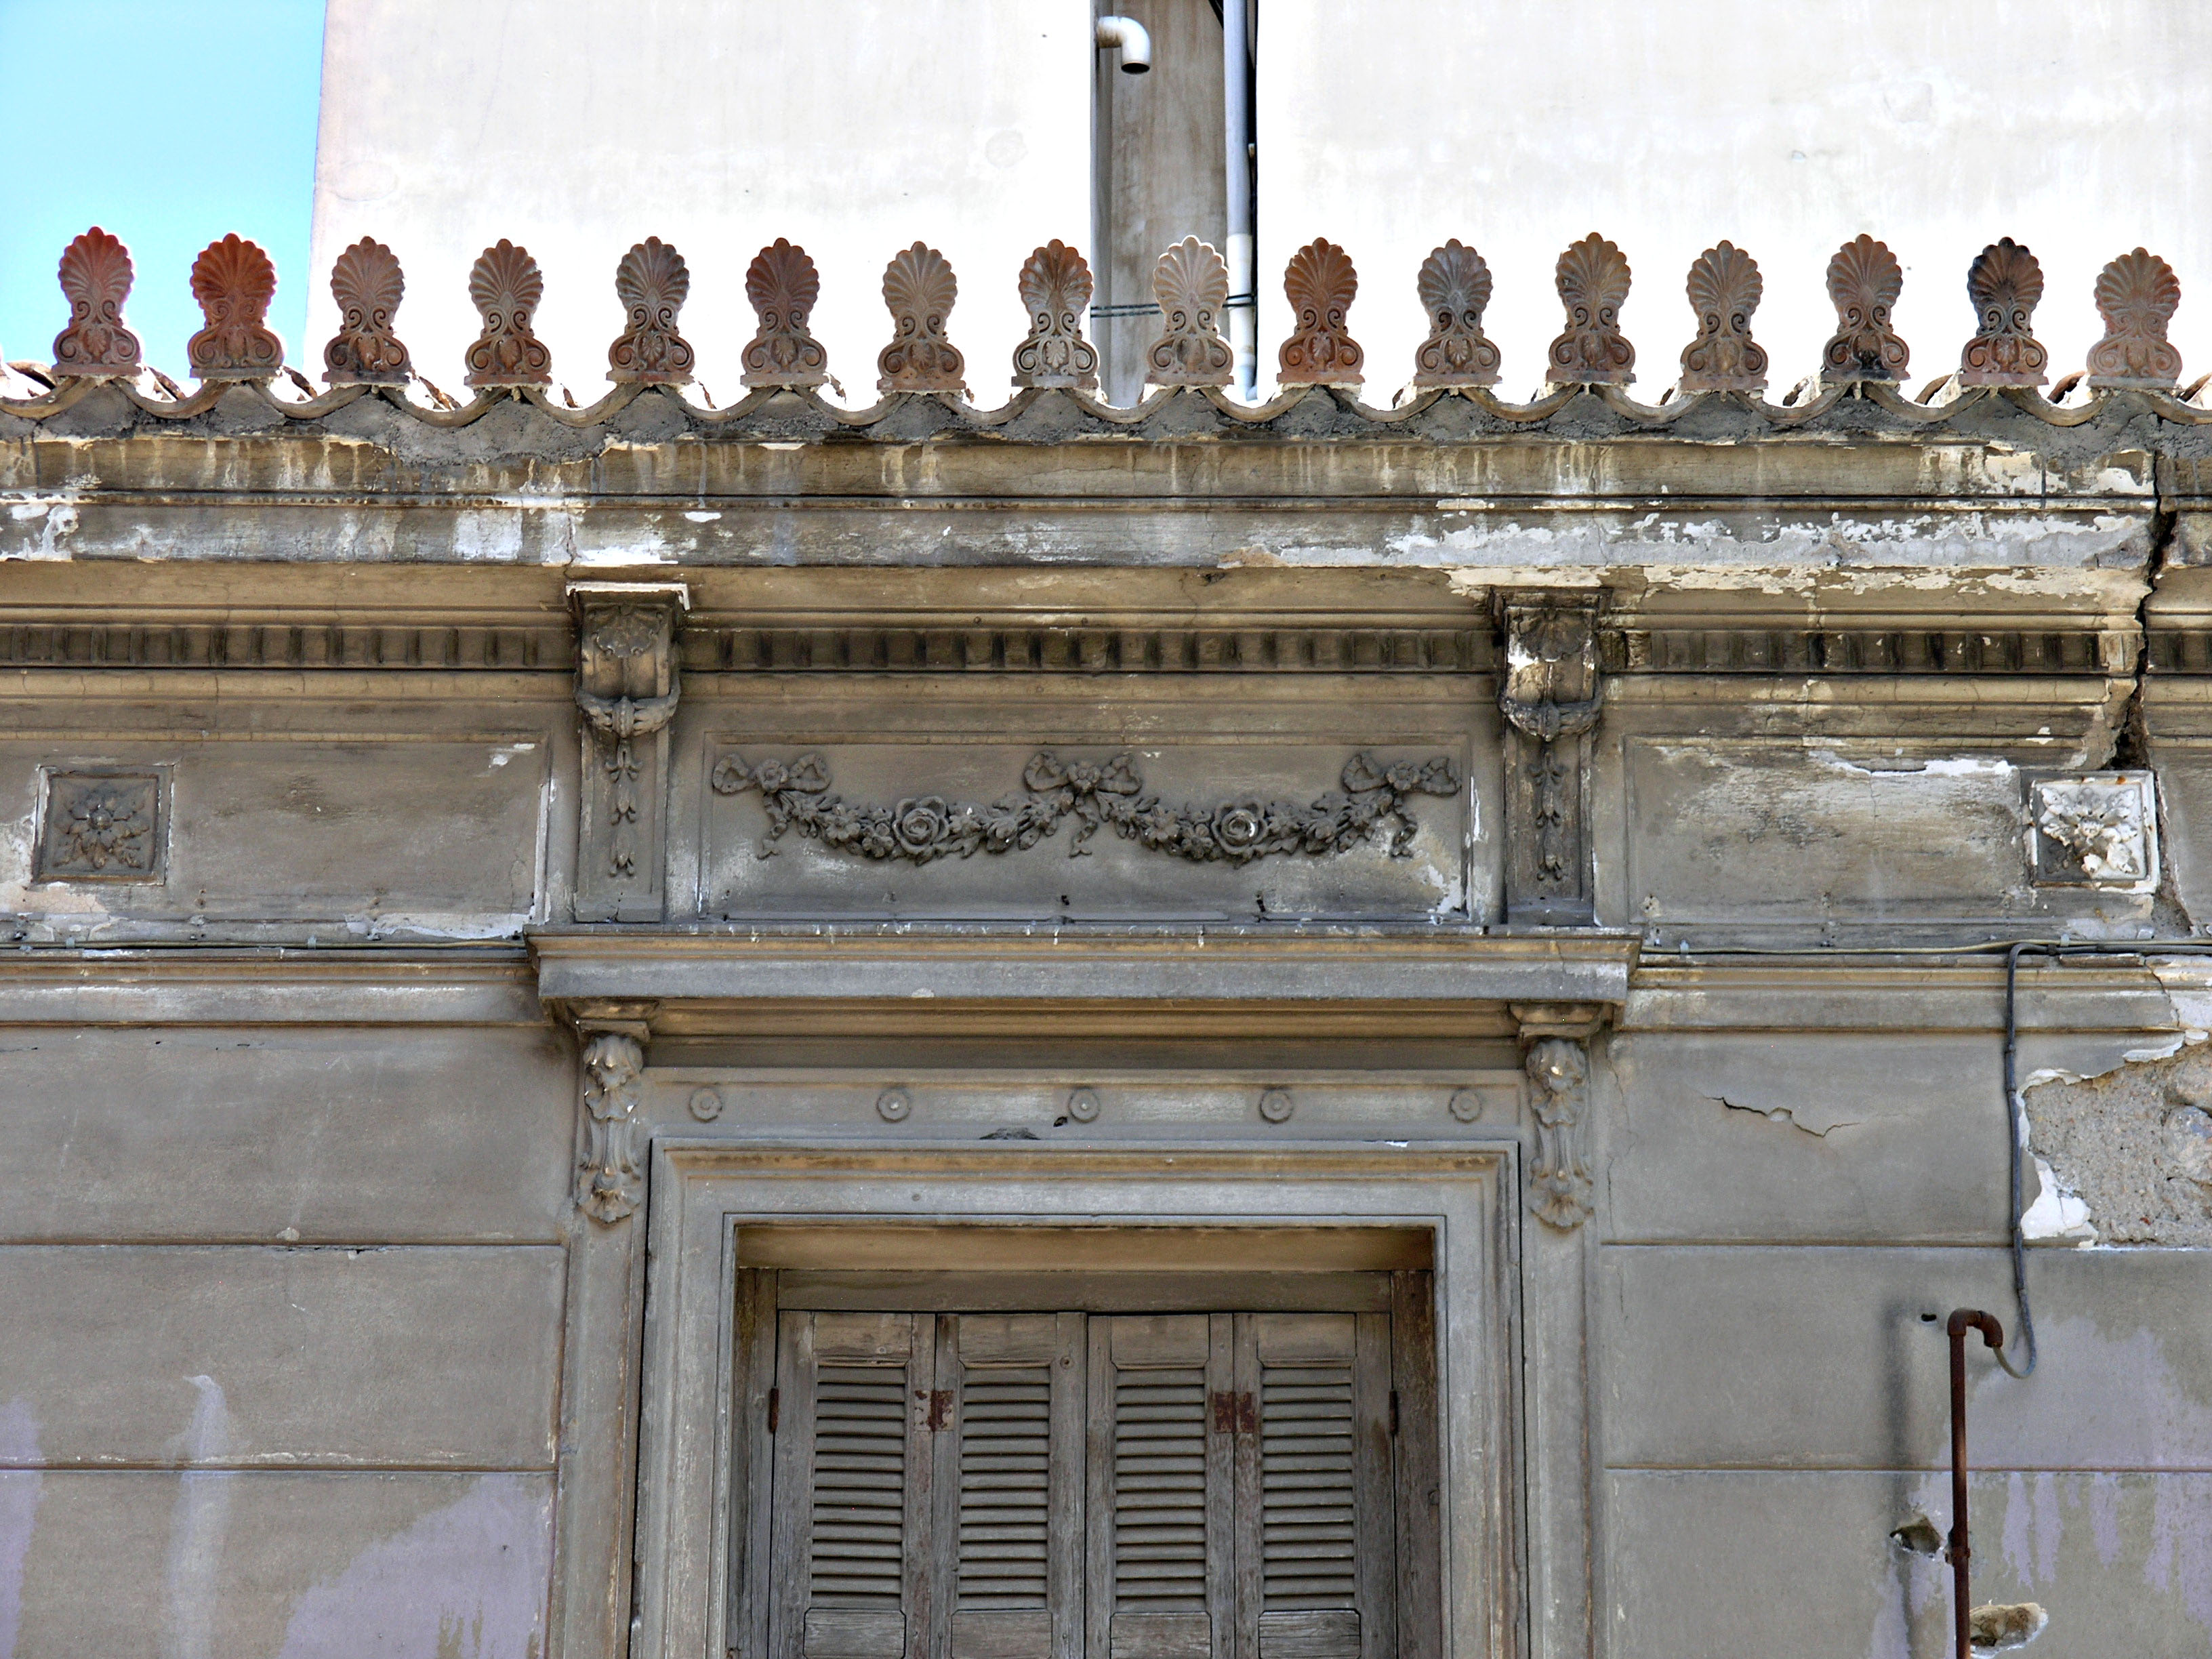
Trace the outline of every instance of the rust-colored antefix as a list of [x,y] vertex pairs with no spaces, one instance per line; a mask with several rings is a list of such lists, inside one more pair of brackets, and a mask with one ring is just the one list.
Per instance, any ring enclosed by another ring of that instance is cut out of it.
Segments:
[[632,246],[617,266],[616,290],[627,312],[624,331],[610,347],[608,380],[620,384],[681,385],[690,383],[696,353],[678,331],[678,313],[689,293],[689,270],[678,251],[654,236]]
[[1832,258],[1826,274],[1826,289],[1838,314],[1838,329],[1825,347],[1820,378],[1828,382],[1896,381],[1904,374],[1909,361],[1909,349],[1891,325],[1892,309],[1901,293],[1904,272],[1887,245],[1863,234],[1842,246]]
[[821,289],[816,266],[804,248],[781,238],[759,251],[747,270],[745,292],[758,319],[756,335],[744,350],[742,384],[747,387],[814,388],[829,382],[825,349],[811,335],[808,320]]
[[1414,386],[1492,386],[1499,380],[1500,353],[1482,331],[1482,319],[1492,292],[1492,275],[1480,252],[1453,239],[1434,250],[1420,265],[1416,290],[1429,319],[1430,334],[1417,349]]
[[1757,264],[1750,255],[1724,240],[1701,254],[1690,268],[1686,281],[1687,299],[1698,318],[1698,334],[1681,354],[1680,386],[1683,392],[1757,392],[1766,386],[1767,353],[1751,337],[1750,319],[1763,295],[1763,281]]
[[1565,309],[1566,327],[1550,346],[1546,380],[1553,385],[1626,385],[1633,382],[1634,349],[1619,329],[1619,313],[1630,291],[1632,270],[1619,247],[1595,232],[1563,252],[1555,268],[1555,286]]
[[2180,286],[2172,267],[2162,258],[2139,247],[2107,263],[2099,276],[2094,289],[2095,306],[2105,325],[2105,334],[2091,349],[2087,358],[2087,384],[2094,388],[2171,390],[2180,378],[2181,356],[2167,339],[2167,327],[2180,301]]
[[1019,271],[1018,289],[1031,323],[1028,335],[1014,351],[1012,382],[1014,386],[1097,390],[1097,353],[1083,337],[1080,320],[1094,291],[1093,276],[1080,252],[1055,240],[1034,251]]
[[1191,235],[1163,253],[1155,265],[1152,280],[1155,298],[1164,320],[1164,334],[1147,349],[1147,383],[1165,387],[1229,386],[1232,380],[1233,358],[1230,346],[1218,332],[1218,317],[1229,295],[1226,263],[1212,246]]
[[412,374],[409,353],[394,331],[394,317],[403,297],[404,285],[400,264],[390,248],[368,237],[339,253],[331,272],[331,289],[341,317],[337,331],[325,348],[325,381],[332,385],[406,384]]
[[532,317],[544,292],[539,267],[526,250],[503,239],[481,254],[471,270],[468,292],[482,319],[482,332],[465,354],[467,386],[483,387],[549,386],[551,383],[549,349],[532,333]]
[[1317,239],[1294,252],[1285,270],[1285,292],[1296,319],[1293,331],[1279,349],[1278,382],[1282,386],[1312,385],[1359,386],[1363,381],[1364,350],[1348,333],[1347,312],[1358,288],[1356,270],[1346,251],[1323,239]]
[[191,293],[204,313],[205,326],[187,341],[187,360],[191,374],[202,380],[255,380],[272,377],[283,365],[283,347],[276,335],[265,326],[265,313],[276,289],[276,273],[267,254],[255,244],[232,233],[206,247],[194,261],[191,275]]
[[2048,351],[2032,334],[2033,313],[2043,293],[2044,282],[2039,263],[2029,249],[2008,237],[1984,248],[1970,266],[1966,289],[1978,316],[1978,331],[1962,349],[1959,381],[1961,386],[2037,386],[2045,382]]
[[884,272],[882,292],[894,322],[894,338],[878,355],[878,390],[886,392],[965,392],[964,357],[949,341],[946,321],[957,297],[955,273],[942,254],[919,240],[894,257]]
[[135,377],[142,363],[141,343],[124,323],[123,307],[133,283],[133,264],[122,241],[95,226],[74,239],[61,254],[58,281],[70,307],[70,322],[53,341],[53,373],[58,376],[90,379]]

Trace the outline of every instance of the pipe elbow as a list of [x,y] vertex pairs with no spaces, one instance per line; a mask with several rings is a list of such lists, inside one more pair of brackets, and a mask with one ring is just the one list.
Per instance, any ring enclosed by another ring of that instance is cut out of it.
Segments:
[[1096,24],[1096,45],[1100,49],[1118,48],[1121,54],[1121,68],[1125,74],[1136,75],[1148,73],[1152,66],[1152,42],[1148,30],[1134,18],[1119,15],[1099,15]]

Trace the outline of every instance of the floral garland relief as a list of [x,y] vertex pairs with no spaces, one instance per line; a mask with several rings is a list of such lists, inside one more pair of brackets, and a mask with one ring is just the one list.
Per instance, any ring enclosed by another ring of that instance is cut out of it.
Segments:
[[1390,856],[1408,857],[1419,826],[1408,808],[1413,795],[1453,796],[1462,785],[1459,769],[1449,757],[1387,763],[1363,750],[1343,768],[1340,793],[1326,793],[1308,805],[1241,799],[1211,806],[1167,805],[1146,792],[1143,778],[1127,753],[1102,763],[1066,760],[1042,750],[1024,769],[1021,790],[988,805],[954,802],[936,795],[909,797],[891,806],[850,802],[832,793],[830,769],[820,754],[809,752],[789,763],[768,758],[750,766],[740,756],[726,756],[712,769],[711,787],[723,796],[759,790],[770,825],[759,854],[766,858],[787,831],[867,859],[926,864],[943,857],[1027,849],[1073,818],[1070,857],[1082,856],[1102,825],[1147,848],[1194,861],[1243,864],[1273,854],[1322,855],[1347,852],[1387,826]]

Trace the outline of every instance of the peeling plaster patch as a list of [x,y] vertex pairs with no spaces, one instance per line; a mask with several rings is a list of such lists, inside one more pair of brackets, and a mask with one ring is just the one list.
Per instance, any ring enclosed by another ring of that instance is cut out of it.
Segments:
[[310,1588],[295,1603],[278,1659],[346,1659],[371,1651],[400,1659],[536,1659],[544,1648],[551,1521],[550,1496],[542,1485],[519,1475],[483,1475],[455,1503],[363,1549],[342,1572]]
[[1824,1138],[1836,1129],[1857,1126],[1863,1120],[1836,1118],[1816,1107],[1810,1109],[1784,1106],[1767,1107],[1718,1096],[1708,1096],[1731,1110],[1748,1113],[1777,1122],[1785,1122],[1816,1138]]
[[[36,1467],[0,1469],[0,1659],[14,1659],[21,1624],[24,1568],[42,1492],[43,1474]],[[18,1397],[0,1408],[0,1462],[18,1465],[36,1465],[40,1460],[37,1420],[28,1402]]]
[[501,511],[464,511],[454,514],[452,526],[452,546],[454,557],[467,562],[511,562],[519,560],[522,551],[522,521],[515,514]]
[[2039,1603],[1977,1606],[1970,1610],[1970,1643],[1975,1653],[2003,1651],[2023,1647],[2040,1635],[2049,1622],[2049,1614]]
[[[2198,1133],[2212,1127],[2212,1047],[2179,1034],[2163,1047],[2131,1051],[2123,1066],[2087,1079],[2038,1074],[2022,1091],[2031,1144],[2047,1195],[2074,1196],[2106,1243],[2212,1246],[2212,1133]],[[2041,1196],[2029,1217],[2045,1210]]]
[[2076,1239],[2086,1244],[2096,1243],[2099,1236],[2091,1221],[2089,1206],[2057,1178],[2047,1161],[2039,1155],[2033,1160],[2039,1185],[2034,1201],[2022,1212],[2021,1224],[2023,1237],[2028,1240]]

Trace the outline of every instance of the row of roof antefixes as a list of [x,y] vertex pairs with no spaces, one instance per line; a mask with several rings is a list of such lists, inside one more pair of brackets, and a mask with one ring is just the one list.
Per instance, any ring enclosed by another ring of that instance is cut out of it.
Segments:
[[[264,382],[288,370],[281,342],[265,322],[277,275],[263,249],[232,234],[209,246],[194,263],[190,281],[207,325],[187,342],[188,373],[204,382]],[[2088,386],[2174,393],[2183,365],[2166,332],[2181,296],[2178,278],[2165,259],[2138,247],[2105,265],[2093,293],[2106,332],[2087,354]],[[1755,259],[1724,240],[1697,258],[1686,280],[1698,331],[1680,355],[1679,392],[1756,394],[1767,386],[1768,356],[1751,331],[1764,283]],[[1594,233],[1560,254],[1554,274],[1566,326],[1548,349],[1545,380],[1553,386],[1625,386],[1634,381],[1637,352],[1619,325],[1632,271],[1620,247]],[[1966,286],[1978,322],[1954,376],[1957,386],[2039,387],[2049,382],[2049,355],[2032,330],[2045,280],[2032,251],[2007,237],[1984,248],[1970,265]],[[1224,387],[1232,381],[1232,353],[1218,326],[1230,297],[1226,264],[1213,247],[1192,237],[1161,254],[1152,279],[1164,330],[1146,354],[1146,383],[1161,387]],[[947,331],[958,284],[945,256],[919,240],[890,259],[881,284],[894,335],[877,357],[880,392],[967,394],[965,358]],[[58,266],[70,319],[54,342],[52,376],[56,380],[133,379],[149,366],[122,313],[134,271],[124,244],[96,227],[71,241]],[[1413,388],[1489,388],[1500,380],[1501,353],[1482,330],[1493,280],[1481,253],[1452,239],[1422,262],[1414,285],[1431,330],[1414,356]],[[1838,322],[1817,371],[1826,386],[1900,381],[1911,352],[1891,323],[1905,273],[1887,246],[1863,234],[1837,250],[1826,277]],[[391,249],[366,237],[337,256],[330,280],[342,321],[324,349],[325,380],[333,386],[403,385],[419,377],[394,324],[405,283]],[[1278,351],[1277,380],[1285,387],[1362,386],[1366,356],[1347,326],[1359,279],[1346,250],[1319,238],[1292,255],[1283,281],[1297,326]],[[821,283],[806,250],[781,238],[754,258],[745,280],[758,329],[742,356],[744,387],[808,391],[836,382],[809,322]],[[532,329],[544,278],[528,250],[501,239],[477,259],[467,283],[482,328],[466,354],[465,384],[480,389],[550,387],[551,353]],[[1098,356],[1081,329],[1094,278],[1081,252],[1055,240],[1031,253],[1017,278],[1031,329],[1012,354],[1014,386],[1096,392]],[[692,382],[696,355],[678,328],[690,274],[679,252],[649,237],[623,256],[614,280],[628,322],[608,351],[610,381],[677,386]]]

